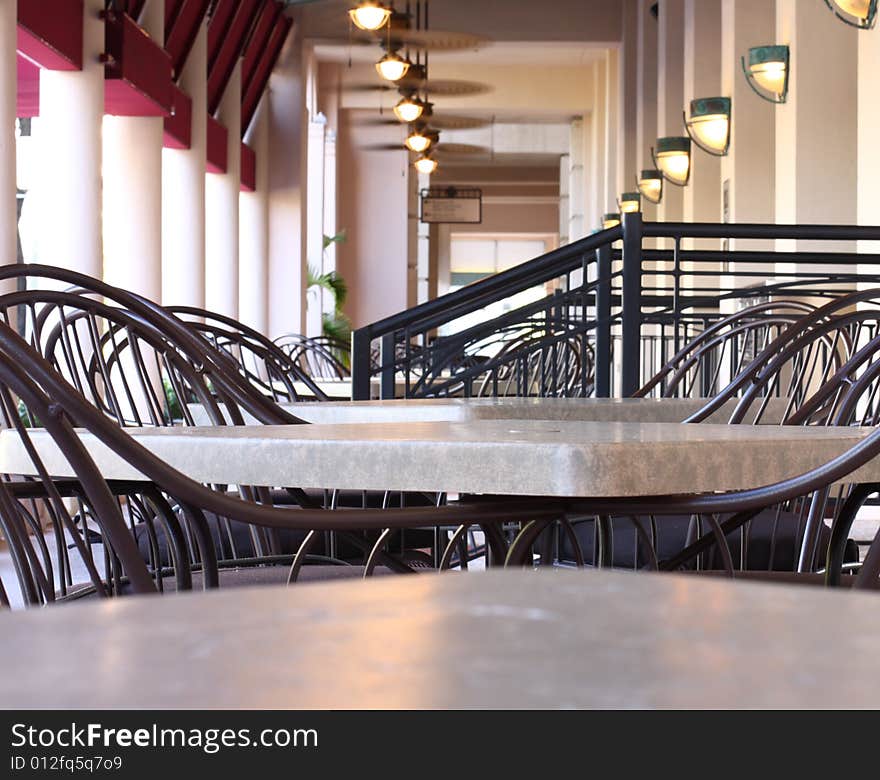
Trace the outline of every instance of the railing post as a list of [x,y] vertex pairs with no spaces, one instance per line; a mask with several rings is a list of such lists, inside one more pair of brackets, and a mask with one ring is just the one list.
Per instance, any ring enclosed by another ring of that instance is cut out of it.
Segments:
[[382,336],[380,352],[380,368],[381,372],[380,399],[395,399],[395,365],[396,361],[395,348],[395,337],[393,332]]
[[641,371],[640,350],[642,279],[641,257],[642,241],[642,216],[638,211],[622,214],[623,242],[622,338],[621,397],[629,397],[639,388]]
[[371,362],[371,328],[367,326],[352,332],[351,372],[352,384],[351,391],[353,400],[370,400]]
[[595,378],[596,396],[602,398],[610,398],[611,390],[611,247],[610,242],[596,250],[597,264],[596,311],[596,351]]

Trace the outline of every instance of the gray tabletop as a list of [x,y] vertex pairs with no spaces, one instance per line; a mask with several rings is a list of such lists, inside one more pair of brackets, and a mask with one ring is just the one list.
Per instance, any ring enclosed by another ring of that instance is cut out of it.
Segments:
[[544,572],[495,572],[417,576],[113,600],[61,606],[38,611],[0,614],[4,640],[0,645],[0,704],[6,708],[365,708],[782,707],[880,707],[880,677],[876,674],[880,643],[877,595],[775,585],[760,585],[684,576],[562,571]]
[[[381,490],[408,490],[572,497],[659,495],[753,488],[802,474],[842,454],[869,433],[871,429],[821,427],[518,420],[477,420],[468,422],[434,422],[149,428],[129,429],[128,433],[166,462],[196,480],[206,483]],[[101,473],[111,479],[140,479],[140,473],[93,436],[85,433],[82,439]],[[0,473],[33,474],[34,466],[16,431],[0,431]],[[47,432],[35,429],[29,435],[51,475],[73,476],[69,465]],[[880,459],[875,459],[858,472],[860,481],[880,480]]]
[[[500,419],[549,420],[562,421],[680,422],[700,410],[711,399],[697,398],[535,398],[499,397],[495,398],[440,398],[357,401],[299,402],[280,405],[289,412],[309,423],[416,422],[455,422]],[[769,400],[761,420],[762,424],[776,424],[781,420],[790,402],[783,398]],[[739,399],[731,399],[705,421],[713,423],[727,423]],[[189,404],[195,423],[204,426],[212,423],[201,404]],[[253,416],[243,411],[245,422],[251,424],[259,423]]]

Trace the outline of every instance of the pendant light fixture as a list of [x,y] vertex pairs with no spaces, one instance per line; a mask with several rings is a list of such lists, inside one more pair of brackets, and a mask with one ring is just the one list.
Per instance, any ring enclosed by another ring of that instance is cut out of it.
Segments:
[[375,0],[362,0],[356,7],[349,10],[349,17],[356,27],[362,30],[369,31],[376,31],[383,27],[388,23],[392,12],[390,8]]
[[790,53],[789,47],[784,45],[770,45],[750,48],[748,52],[748,61],[745,56],[741,60],[743,71],[748,83],[756,94],[767,101],[780,104],[786,102],[788,90]]
[[389,52],[378,61],[375,66],[377,71],[382,78],[386,80],[396,82],[403,78],[409,70],[411,63],[406,59],[395,52]]
[[418,157],[414,163],[414,166],[419,173],[429,175],[435,172],[438,167],[438,162],[432,156],[425,154],[423,154]]
[[656,204],[661,203],[663,192],[663,175],[661,171],[657,169],[647,169],[641,171],[637,181],[637,188],[642,197],[651,203]]
[[688,184],[691,165],[691,141],[689,137],[662,137],[657,139],[656,148],[652,148],[651,152],[655,165],[662,173],[665,179],[678,186],[684,186]]
[[439,133],[423,127],[418,127],[412,129],[404,144],[412,151],[418,153],[423,153],[439,140]]
[[840,20],[851,26],[861,29],[871,29],[875,25],[878,8],[878,0],[825,0],[827,6]]
[[727,97],[712,97],[692,100],[690,104],[689,114],[685,116],[685,125],[687,133],[696,145],[713,156],[725,156],[729,150],[731,127],[731,99]]
[[425,112],[426,108],[426,103],[417,97],[411,95],[403,97],[393,108],[393,111],[397,119],[402,122],[409,124],[414,122],[421,118]]
[[602,229],[607,230],[619,226],[621,222],[620,215],[617,213],[607,213],[603,215],[602,224]]
[[639,192],[623,192],[618,201],[619,210],[621,214],[641,211],[641,198]]

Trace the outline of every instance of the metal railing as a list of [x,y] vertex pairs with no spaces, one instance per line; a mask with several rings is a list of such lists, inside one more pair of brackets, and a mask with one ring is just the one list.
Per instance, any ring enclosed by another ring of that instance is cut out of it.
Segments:
[[[880,285],[880,277],[867,267],[880,264],[880,255],[836,250],[842,242],[880,241],[880,227],[808,225],[645,223],[637,213],[624,215],[622,225],[598,233],[429,302],[358,329],[352,335],[352,397],[357,400],[371,398],[371,382],[379,381],[381,398],[472,395],[632,395],[682,345],[719,318],[751,302],[780,299],[819,300],[859,286]],[[741,249],[738,244],[756,240],[767,244],[781,240],[830,242],[835,251],[803,250]],[[546,295],[466,326],[467,317],[544,285]],[[720,242],[738,241],[736,250],[720,249]],[[671,244],[671,248],[646,247],[646,242]],[[691,248],[712,240],[714,249]]]
[[[623,235],[620,226],[586,238],[451,293],[359,329],[352,334],[352,397],[357,400],[371,398],[371,381],[380,380],[380,398],[510,393],[517,395],[609,395],[611,386],[611,333],[616,315],[612,314],[611,292],[615,284],[612,269],[612,243]],[[543,287],[546,293],[539,299],[516,307],[467,327],[467,318],[493,304],[512,302],[514,296]]]

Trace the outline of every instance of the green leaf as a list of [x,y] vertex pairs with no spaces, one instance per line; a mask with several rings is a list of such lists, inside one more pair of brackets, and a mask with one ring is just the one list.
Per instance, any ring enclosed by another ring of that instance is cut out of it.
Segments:
[[328,248],[331,244],[338,243],[344,243],[347,239],[346,230],[343,229],[333,236],[323,235],[323,249]]

